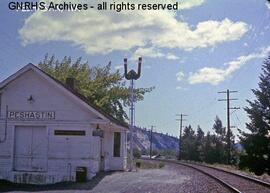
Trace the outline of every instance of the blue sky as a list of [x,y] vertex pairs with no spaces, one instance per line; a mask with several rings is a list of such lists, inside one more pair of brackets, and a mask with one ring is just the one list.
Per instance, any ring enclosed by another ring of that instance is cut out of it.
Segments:
[[[226,104],[216,100],[226,96],[216,92],[228,89],[240,91],[232,95],[240,100],[232,102],[232,106],[243,107],[247,106],[246,99],[252,99],[253,95],[250,89],[257,87],[262,62],[270,50],[270,5],[262,0],[180,0],[180,8],[177,12],[169,11],[128,11],[120,12],[91,10],[79,12],[16,12],[8,9],[8,0],[0,1],[0,81],[30,62],[36,64],[43,58],[46,53],[53,54],[60,58],[66,55],[74,58],[82,56],[84,60],[88,60],[91,65],[103,65],[112,60],[113,69],[123,69],[123,58],[127,56],[130,67],[135,67],[138,55],[143,57],[143,64],[142,77],[136,82],[136,86],[143,87],[155,86],[157,88],[151,93],[146,95],[145,100],[136,104],[136,124],[145,127],[156,124],[156,130],[178,136],[178,125],[175,114],[180,113],[188,114],[186,124],[191,124],[195,129],[199,124],[205,132],[211,130],[215,116],[218,115],[226,126]],[[244,110],[242,109],[232,113],[231,123],[239,128],[244,129],[248,120]],[[72,2],[92,2],[96,3],[99,1],[76,0]],[[151,0],[147,2],[175,2],[171,0],[156,1]],[[129,0],[134,3],[143,2],[139,0]]]

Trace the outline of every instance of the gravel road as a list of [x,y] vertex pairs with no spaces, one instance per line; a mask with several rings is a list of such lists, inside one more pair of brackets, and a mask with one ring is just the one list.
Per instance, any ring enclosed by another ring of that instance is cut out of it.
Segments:
[[[39,192],[62,193],[183,193],[181,192],[190,193],[217,193],[215,192],[229,193],[230,191],[226,189],[218,183],[212,179],[192,169],[179,165],[171,163],[166,163],[165,167],[160,169],[141,169],[136,172],[116,172],[105,176],[101,179],[94,183],[95,185],[93,186],[93,181],[81,184],[76,183],[63,185],[58,186],[50,185],[46,188],[46,186],[41,189],[37,188],[26,188],[20,189],[21,191],[15,191],[18,192]],[[9,192],[15,192],[14,190]]]

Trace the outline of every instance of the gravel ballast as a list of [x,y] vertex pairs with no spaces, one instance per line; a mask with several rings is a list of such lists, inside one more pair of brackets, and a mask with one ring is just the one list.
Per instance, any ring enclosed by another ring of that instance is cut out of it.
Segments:
[[[192,169],[187,167],[171,163],[166,163],[165,167],[158,169],[139,169],[138,171],[128,172],[116,172],[105,176],[94,186],[90,183],[94,184],[92,180],[88,182],[80,184],[75,183],[66,185],[62,187],[58,185],[55,189],[53,185],[49,185],[47,191],[44,185],[40,192],[68,193],[179,193],[183,192],[188,193],[217,193],[215,192],[229,193],[230,191],[221,185],[211,178]],[[31,191],[39,192],[37,188],[31,190],[31,187],[25,189],[20,189],[24,191],[16,191],[19,192],[31,192]],[[17,190],[13,190],[12,192]]]

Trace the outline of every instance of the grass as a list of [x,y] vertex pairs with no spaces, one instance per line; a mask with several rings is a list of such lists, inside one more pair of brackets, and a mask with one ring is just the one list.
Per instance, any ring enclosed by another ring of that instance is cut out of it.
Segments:
[[148,160],[150,161],[146,160],[148,161],[144,160],[136,160],[136,167],[142,169],[160,169],[164,167],[165,165],[165,164],[161,162],[152,161]]

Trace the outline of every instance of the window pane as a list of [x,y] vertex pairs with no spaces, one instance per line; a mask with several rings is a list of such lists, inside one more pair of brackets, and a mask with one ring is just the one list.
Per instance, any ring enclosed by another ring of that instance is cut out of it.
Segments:
[[121,139],[121,133],[119,132],[115,132],[114,135],[114,151],[113,153],[114,157],[120,157],[120,153]]

